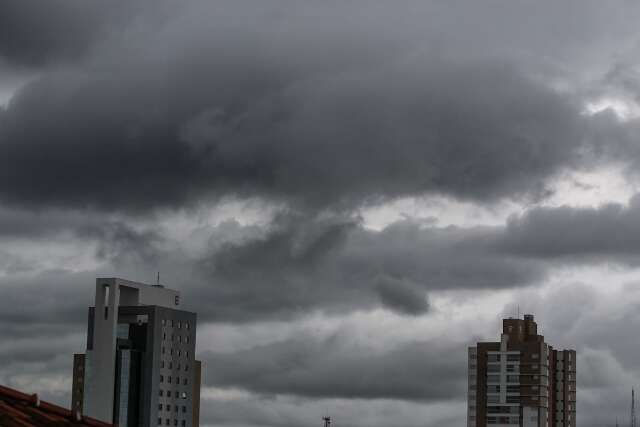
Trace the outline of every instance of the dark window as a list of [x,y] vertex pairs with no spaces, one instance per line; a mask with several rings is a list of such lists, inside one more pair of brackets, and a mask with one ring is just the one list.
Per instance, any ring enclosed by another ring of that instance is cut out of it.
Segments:
[[166,426],[170,425],[170,420],[167,418],[165,421],[165,425],[168,425]]
[[185,413],[186,413],[186,406],[182,406],[182,412]]
[[169,411],[171,410],[171,405],[169,404],[166,405],[166,410]]
[[167,397],[171,397],[172,392],[170,391],[172,390],[168,390],[167,393]]
[[186,425],[186,421],[184,420],[182,420],[181,425],[183,427],[187,426]]
[[158,409],[161,410],[163,409],[163,404],[159,404],[159,405]]
[[172,377],[170,376],[168,376],[168,383],[172,383]]
[[188,381],[187,378],[184,378],[183,381],[183,385],[187,385]]
[[162,423],[162,419],[160,418],[158,418],[158,425],[161,425]]
[[159,391],[159,396],[163,396],[163,391],[161,388]]
[[163,383],[164,382],[164,378],[163,375],[160,375],[160,383]]
[[182,322],[178,321],[177,324],[178,329],[182,328],[181,327],[181,323]]

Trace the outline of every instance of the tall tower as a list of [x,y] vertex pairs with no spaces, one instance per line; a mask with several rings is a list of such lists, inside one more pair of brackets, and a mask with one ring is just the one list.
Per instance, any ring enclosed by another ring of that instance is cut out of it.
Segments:
[[196,336],[196,314],[178,309],[180,302],[179,292],[156,285],[152,286],[116,278],[97,278],[96,283],[95,305],[89,308],[86,354],[74,356],[74,374],[72,396],[72,410],[121,427],[144,427],[159,426],[199,427],[200,362],[194,359]]
[[544,341],[544,337],[537,334],[537,325],[532,315],[526,314],[523,319],[503,319],[503,332],[499,342],[480,342],[468,349],[469,388],[467,427],[508,426],[537,427],[575,427],[576,377],[576,353],[572,350],[555,350]]

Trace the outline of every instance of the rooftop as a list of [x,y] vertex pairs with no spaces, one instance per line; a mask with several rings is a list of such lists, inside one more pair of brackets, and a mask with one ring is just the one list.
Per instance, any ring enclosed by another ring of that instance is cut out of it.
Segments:
[[54,426],[58,427],[73,426],[80,427],[84,426],[91,427],[112,427],[112,425],[85,416],[75,415],[68,409],[40,400],[37,394],[29,395],[7,387],[0,385],[0,425],[4,427],[43,427]]

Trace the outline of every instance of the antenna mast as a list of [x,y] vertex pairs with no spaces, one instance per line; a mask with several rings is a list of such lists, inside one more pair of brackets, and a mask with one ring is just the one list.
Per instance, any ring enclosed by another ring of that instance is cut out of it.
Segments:
[[630,427],[636,427],[636,423],[635,404],[635,392],[633,388],[632,389],[631,407],[630,420]]

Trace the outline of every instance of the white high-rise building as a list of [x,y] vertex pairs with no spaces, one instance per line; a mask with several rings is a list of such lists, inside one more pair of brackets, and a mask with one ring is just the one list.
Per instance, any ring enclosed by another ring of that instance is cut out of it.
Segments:
[[72,402],[72,410],[123,427],[177,426],[182,427],[198,427],[201,367],[199,361],[195,360],[196,328],[196,314],[178,309],[180,302],[180,292],[157,285],[153,286],[116,278],[97,278],[96,284],[95,306],[89,308],[86,354],[75,354]]

